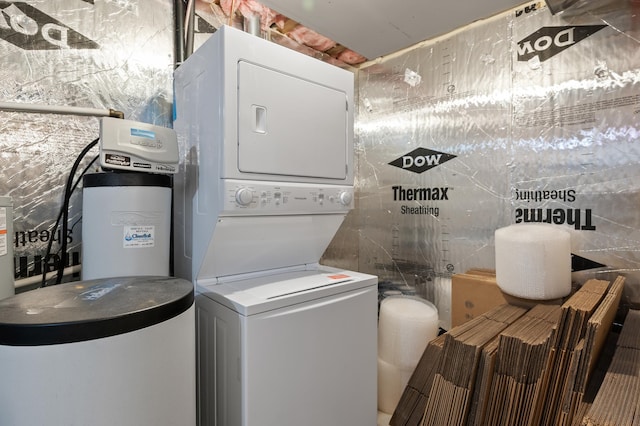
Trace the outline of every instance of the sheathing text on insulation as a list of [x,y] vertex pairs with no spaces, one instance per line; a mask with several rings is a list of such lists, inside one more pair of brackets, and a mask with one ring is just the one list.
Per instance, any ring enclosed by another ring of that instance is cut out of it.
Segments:
[[[570,231],[575,283],[592,277],[606,279],[622,273],[627,279],[623,305],[640,304],[640,1],[618,0],[587,2],[553,16],[542,2],[525,4],[516,9],[372,63],[358,72],[358,105],[356,127],[358,205],[341,232],[358,236],[358,269],[379,276],[381,288],[418,295],[434,301],[446,317],[451,275],[473,268],[495,268],[494,230],[515,223],[546,222]],[[329,253],[338,260],[342,241],[339,233]],[[354,251],[345,245],[344,259]]]
[[[0,54],[2,58],[0,94],[0,102],[18,102],[56,106],[120,110],[125,113],[125,118],[170,127],[172,122],[172,82],[174,57],[173,2],[166,0],[137,1],[133,0],[68,0],[60,1],[34,0],[22,2],[0,1]],[[41,261],[49,239],[54,238],[53,253],[59,249],[60,233],[52,234],[51,229],[59,213],[66,179],[80,151],[99,135],[99,119],[90,117],[0,111],[0,166],[2,170],[0,194],[12,197],[14,217],[14,250],[17,281],[41,273]],[[67,265],[80,263],[81,221],[81,184],[72,195],[69,232],[66,238],[71,246]],[[79,172],[86,167],[97,154],[95,147],[81,164]]]

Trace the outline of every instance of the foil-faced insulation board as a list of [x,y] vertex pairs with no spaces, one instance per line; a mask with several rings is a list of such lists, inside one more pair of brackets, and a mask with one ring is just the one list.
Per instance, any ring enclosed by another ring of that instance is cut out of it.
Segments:
[[[518,222],[548,222],[571,231],[574,281],[583,282],[588,278],[610,279],[621,273],[627,277],[623,305],[640,304],[640,166],[640,6],[635,2],[613,0],[593,2],[553,16],[542,2],[533,3],[369,64],[357,74],[359,102],[356,124],[358,208],[348,220],[345,232],[359,235],[359,270],[380,276],[381,290],[403,291],[435,301],[443,316],[447,316],[450,276],[474,268],[495,268],[494,230]],[[339,241],[328,250],[332,259],[348,258],[353,250]]]
[[[129,119],[170,127],[172,122],[172,87],[174,40],[173,2],[166,0],[139,1],[135,0],[64,0],[60,1],[33,0],[16,2],[0,1],[0,55],[3,59],[0,75],[3,83],[0,89],[0,101],[119,110]],[[0,166],[2,170],[0,194],[12,196],[14,207],[14,247],[17,281],[41,273],[41,260],[50,238],[55,238],[54,253],[62,235],[51,235],[50,231],[60,208],[65,181],[75,159],[82,149],[99,135],[99,123],[97,118],[63,115],[49,115],[0,111]],[[80,263],[81,185],[71,197],[70,231],[66,237],[70,244],[70,258],[66,264]],[[79,169],[83,169],[97,153],[97,149],[91,151]]]

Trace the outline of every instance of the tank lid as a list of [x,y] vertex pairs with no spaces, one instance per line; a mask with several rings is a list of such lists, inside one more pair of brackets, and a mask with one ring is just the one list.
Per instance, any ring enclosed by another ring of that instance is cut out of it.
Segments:
[[192,306],[194,301],[193,286],[191,282],[178,278],[149,276],[147,277],[129,277],[107,278],[67,283],[33,290],[0,300],[0,345],[23,346],[35,346],[60,344],[92,340],[131,332],[166,321],[184,312]]
[[127,172],[100,172],[83,175],[83,187],[106,187],[129,186],[142,186],[171,187],[171,176],[158,174]]

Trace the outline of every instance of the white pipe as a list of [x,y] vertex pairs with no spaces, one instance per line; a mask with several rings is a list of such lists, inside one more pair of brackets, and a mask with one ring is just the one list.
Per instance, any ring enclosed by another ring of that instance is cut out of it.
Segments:
[[111,115],[112,110],[106,109],[101,109],[78,107],[60,106],[56,106],[40,104],[15,103],[13,102],[0,102],[0,110],[14,112],[25,112],[51,114],[73,115],[86,116],[107,117]]
[[[38,274],[31,277],[18,280],[15,281],[15,287],[16,289],[39,283],[42,281],[42,274]],[[81,265],[73,265],[75,266],[68,267],[63,270],[63,275],[67,276],[81,271]],[[46,274],[46,279],[52,278],[58,271],[51,271]]]

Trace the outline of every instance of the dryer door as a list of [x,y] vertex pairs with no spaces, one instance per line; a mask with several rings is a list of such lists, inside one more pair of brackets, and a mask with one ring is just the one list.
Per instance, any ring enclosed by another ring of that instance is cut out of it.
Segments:
[[348,129],[347,97],[344,92],[245,61],[238,61],[238,168],[240,172],[247,173],[338,179],[345,179],[347,175]]

